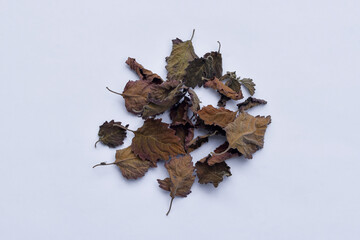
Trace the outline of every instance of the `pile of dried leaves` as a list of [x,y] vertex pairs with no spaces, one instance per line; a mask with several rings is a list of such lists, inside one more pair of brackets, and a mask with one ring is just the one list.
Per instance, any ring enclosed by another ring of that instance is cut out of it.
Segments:
[[[169,211],[173,200],[176,196],[185,197],[189,194],[196,175],[200,184],[212,183],[216,188],[225,176],[231,176],[230,167],[226,164],[225,160],[243,155],[246,159],[252,159],[252,154],[264,146],[264,135],[267,127],[271,120],[271,116],[253,116],[245,112],[251,108],[268,102],[251,97],[238,104],[238,111],[232,111],[225,108],[227,101],[232,100],[239,100],[243,98],[242,87],[246,88],[252,97],[255,91],[253,80],[248,78],[241,79],[236,76],[236,72],[228,72],[223,75],[222,60],[219,42],[219,50],[207,53],[202,57],[198,57],[193,49],[192,38],[186,42],[177,38],[172,41],[173,45],[170,56],[166,58],[167,80],[165,81],[158,75],[145,68],[133,58],[128,58],[126,64],[138,75],[139,80],[128,82],[122,93],[116,93],[124,97],[126,110],[145,119],[143,126],[136,130],[131,130],[120,122],[110,121],[100,126],[98,141],[112,148],[122,145],[128,130],[134,135],[130,146],[116,151],[115,162],[111,163],[103,162],[94,166],[115,164],[119,167],[124,177],[128,179],[136,179],[144,176],[150,167],[156,167],[159,160],[164,160],[169,177],[158,181],[160,188],[170,192],[171,200]],[[190,153],[208,141],[209,136],[220,135],[224,136],[224,143],[219,146],[211,153],[196,162],[194,167]],[[220,96],[217,109],[211,105],[200,108],[200,101],[194,90],[195,86],[215,89]],[[168,124],[154,117],[169,110],[170,118],[172,122]],[[197,127],[204,129],[209,133],[205,135],[194,138],[194,131]]]

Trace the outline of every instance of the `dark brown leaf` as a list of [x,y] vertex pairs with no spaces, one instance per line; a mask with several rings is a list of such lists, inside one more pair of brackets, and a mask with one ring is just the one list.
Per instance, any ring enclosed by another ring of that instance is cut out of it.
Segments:
[[126,62],[132,70],[134,70],[141,80],[154,83],[159,84],[163,82],[162,78],[158,75],[147,69],[146,69],[133,58],[131,58],[129,57]]
[[257,99],[252,97],[248,97],[244,102],[237,104],[240,113],[241,112],[242,112],[252,108],[256,106],[261,105],[267,104],[267,101],[261,99]]
[[[121,122],[114,122],[114,120],[109,121],[111,122],[105,122],[99,127],[99,131],[98,133],[99,139],[96,143],[99,142],[99,141],[104,144],[110,147],[110,148],[114,148],[119,146],[122,145],[124,140],[126,136],[126,130],[117,126],[114,126],[114,124],[119,125],[121,125]],[[95,148],[96,146],[96,144],[95,143]]]
[[224,162],[219,163],[215,164],[212,166],[210,166],[206,163],[197,162],[195,165],[197,175],[199,179],[198,183],[203,184],[211,183],[216,187],[218,186],[220,182],[222,182],[224,177],[226,176],[228,177],[232,175],[230,171],[230,167]]
[[187,143],[186,147],[187,153],[189,153],[195,150],[200,147],[207,142],[208,142],[210,136],[216,135],[217,131],[212,132],[212,133],[196,137],[196,138],[191,141]]
[[190,62],[189,63],[189,64],[185,71],[186,71],[185,77],[184,78],[184,82],[186,86],[194,88],[197,86],[201,87],[202,86],[204,82],[203,77],[206,78],[211,78],[213,77],[213,73],[211,67],[211,61],[203,58],[197,58]]
[[170,118],[172,121],[171,126],[182,125],[184,125],[188,123],[191,123],[190,119],[188,117],[188,111],[190,104],[190,99],[186,97],[185,97],[181,103],[176,105],[171,108],[170,113]]
[[212,155],[209,154],[208,156],[200,160],[199,161],[199,162],[206,163],[211,166],[217,163],[220,163],[224,161],[233,157],[241,156],[241,154],[235,149],[228,149],[229,143],[227,142],[225,142],[214,150],[214,151],[217,155],[214,154]]
[[220,78],[222,75],[223,70],[222,65],[222,57],[221,53],[212,51],[214,52],[206,53],[204,56],[204,58],[208,60],[211,67],[212,76],[209,77],[211,77],[216,76],[214,77]]
[[123,97],[125,101],[125,105],[126,109],[130,112],[138,115],[142,113],[145,106],[149,104],[148,97],[149,93],[153,91],[154,91],[156,85],[151,83],[150,82],[141,80],[136,80],[138,81],[129,81],[126,85],[122,94],[121,94]]
[[200,108],[200,104],[201,102],[198,97],[194,90],[193,90],[189,88],[188,91],[190,97],[191,105],[190,110],[194,113],[196,113]]

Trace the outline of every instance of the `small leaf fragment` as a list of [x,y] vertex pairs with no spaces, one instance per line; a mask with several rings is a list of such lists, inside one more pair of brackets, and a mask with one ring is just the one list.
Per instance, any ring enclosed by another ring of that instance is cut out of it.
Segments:
[[235,149],[228,149],[229,143],[227,142],[225,142],[222,144],[214,150],[215,154],[212,155],[210,154],[206,157],[200,160],[199,161],[199,162],[206,163],[211,166],[217,163],[219,163],[223,162],[228,159],[239,156],[241,156],[241,154]]
[[174,130],[170,129],[168,124],[162,122],[161,119],[152,119],[150,118],[145,121],[143,126],[134,132],[135,135],[132,141],[131,147],[133,152],[142,159],[151,161],[155,166],[158,160],[166,160],[179,154],[186,154],[182,145],[181,145],[179,137],[176,136]]
[[230,167],[224,162],[214,164],[214,165],[210,166],[206,163],[197,162],[195,165],[197,175],[199,179],[198,183],[203,184],[212,183],[216,189],[220,182],[222,182],[224,177],[228,177],[232,175],[230,171]]
[[236,116],[237,113],[224,108],[215,108],[211,105],[208,105],[197,112],[199,117],[199,118],[203,120],[205,124],[209,125],[213,125],[222,127],[222,128],[227,126],[227,125],[235,120]]
[[245,86],[249,92],[251,96],[253,96],[255,92],[255,88],[256,84],[254,83],[252,79],[248,78],[245,78],[240,80],[241,84]]
[[214,79],[207,81],[204,85],[204,87],[208,87],[212,88],[216,90],[221,94],[225,96],[234,100],[238,100],[243,98],[242,92],[241,91],[239,92],[234,91],[234,90],[227,86],[217,78],[214,78]]
[[144,80],[145,81],[154,83],[159,84],[163,82],[162,78],[160,76],[145,68],[134,59],[129,57],[126,62],[133,71],[135,71],[138,76],[139,76],[140,80]]
[[170,161],[165,163],[165,166],[169,174],[170,178],[166,178],[163,180],[158,179],[159,187],[167,191],[170,191],[171,201],[169,210],[167,214],[168,215],[171,209],[172,202],[175,196],[184,197],[191,193],[191,188],[195,180],[194,169],[191,156],[187,154],[183,156],[178,156],[170,159]]
[[[119,125],[121,125],[121,122],[116,122],[113,120],[109,121],[111,122],[104,122],[99,128],[98,137],[99,135],[99,141],[104,144],[111,148],[114,148],[119,146],[123,144],[124,140],[126,137],[126,130],[117,126],[114,126],[114,124]],[[96,143],[95,146],[96,148]]]
[[244,102],[237,104],[240,113],[241,112],[242,112],[252,108],[259,105],[263,105],[267,104],[267,101],[261,99],[257,99],[252,97],[248,97]]

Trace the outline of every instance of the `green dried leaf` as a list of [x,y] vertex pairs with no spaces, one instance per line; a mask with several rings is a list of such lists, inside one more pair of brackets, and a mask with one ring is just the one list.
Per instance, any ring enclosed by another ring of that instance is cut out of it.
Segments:
[[245,78],[240,80],[241,84],[245,86],[249,92],[251,96],[253,96],[255,92],[255,88],[256,84],[254,83],[252,79],[248,78]]

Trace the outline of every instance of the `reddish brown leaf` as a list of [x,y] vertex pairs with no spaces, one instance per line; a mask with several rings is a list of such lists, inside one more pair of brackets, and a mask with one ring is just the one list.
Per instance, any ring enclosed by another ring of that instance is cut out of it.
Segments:
[[212,132],[212,133],[196,137],[196,138],[191,141],[187,143],[186,148],[187,153],[189,153],[195,150],[200,147],[207,142],[208,142],[210,136],[216,135],[217,131]]
[[191,123],[190,119],[188,117],[188,111],[190,103],[190,99],[186,97],[185,97],[183,101],[179,104],[176,105],[171,108],[170,113],[170,118],[172,121],[171,125],[173,126],[180,125],[184,125],[188,123]]
[[202,119],[206,125],[214,125],[222,127],[222,128],[226,126],[230,123],[234,121],[237,113],[224,108],[215,108],[211,105],[208,105],[197,112],[201,120]]
[[253,98],[254,97],[249,97],[244,102],[237,104],[239,111],[242,112],[252,108],[256,106],[261,105],[267,104],[267,102],[265,100]]
[[149,104],[148,97],[149,93],[153,91],[154,91],[156,85],[152,84],[147,81],[139,80],[135,81],[129,81],[126,85],[122,94],[121,94],[123,97],[125,101],[125,106],[128,111],[137,115],[142,113],[143,111],[144,106],[148,105]]
[[158,179],[159,185],[161,188],[167,191],[170,191],[171,201],[169,210],[167,214],[170,212],[173,199],[177,196],[184,197],[191,193],[191,187],[195,179],[195,175],[193,175],[194,171],[194,167],[192,162],[192,158],[189,154],[184,156],[179,156],[171,159],[169,162],[165,163],[165,166],[169,174],[170,178],[166,178],[163,180]]
[[124,140],[125,139],[127,134],[125,129],[113,125],[120,125],[121,127],[121,122],[114,122],[114,120],[109,121],[111,122],[104,122],[99,128],[98,137],[99,135],[99,139],[95,144],[95,148],[97,142],[100,142],[110,147],[110,148],[114,148],[123,144]]
[[129,57],[126,62],[132,70],[134,70],[141,80],[154,83],[159,84],[163,82],[162,78],[158,75],[147,69],[146,69],[133,58],[131,58]]
[[212,154],[214,155],[210,155],[210,153],[208,156],[198,161],[203,163],[207,162],[207,164],[211,166],[217,163],[220,163],[224,161],[233,157],[241,156],[241,154],[236,150],[232,149],[228,149],[229,143],[227,142],[225,142],[213,151],[218,155]]
[[217,78],[215,78],[212,80],[207,81],[204,85],[204,87],[208,87],[212,88],[216,90],[221,94],[234,100],[238,100],[243,98],[242,92],[241,91],[238,93],[229,87],[227,86]]
[[136,131],[134,131],[135,136],[133,138],[131,147],[133,152],[143,160],[149,160],[156,165],[156,163],[159,159],[166,160],[179,154],[184,154],[185,152],[183,146],[181,145],[179,137],[176,136],[174,130],[170,129],[168,124],[162,122],[161,119],[147,119],[144,123],[144,125]]
[[226,176],[228,177],[232,175],[230,171],[230,167],[224,162],[219,163],[215,164],[212,166],[210,166],[206,163],[197,162],[195,166],[197,175],[199,179],[198,183],[203,184],[211,183],[216,187],[218,186],[220,182],[222,182],[224,177]]

